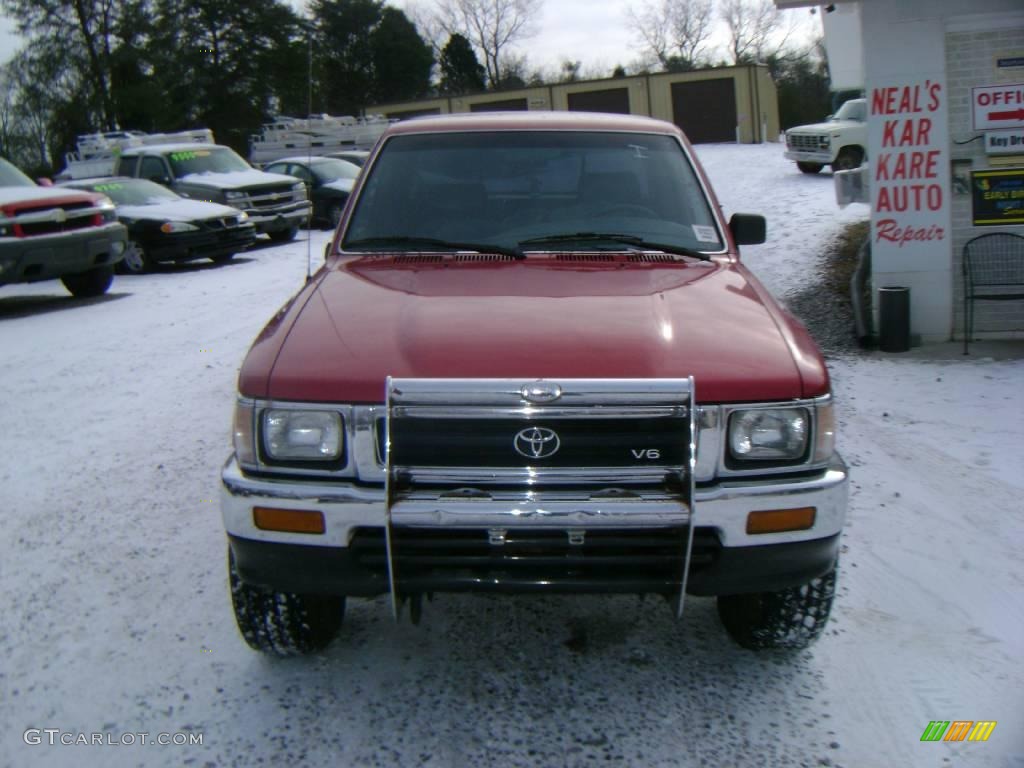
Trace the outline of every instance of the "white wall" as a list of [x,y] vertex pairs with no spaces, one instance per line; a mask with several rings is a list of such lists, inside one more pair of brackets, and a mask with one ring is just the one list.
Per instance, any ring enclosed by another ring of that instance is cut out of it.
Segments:
[[865,83],[860,14],[860,3],[852,3],[836,3],[832,12],[826,12],[825,7],[820,8],[831,82],[832,91],[862,89]]

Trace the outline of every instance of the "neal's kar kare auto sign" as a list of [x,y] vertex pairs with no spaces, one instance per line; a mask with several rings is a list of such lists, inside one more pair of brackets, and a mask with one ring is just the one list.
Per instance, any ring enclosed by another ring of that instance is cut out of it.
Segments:
[[947,225],[948,188],[944,177],[948,176],[946,108],[943,83],[926,79],[920,82],[872,88],[869,151],[874,155],[872,184],[873,224],[873,242],[877,245],[899,248],[904,257],[917,250],[924,259],[934,252],[934,246],[948,238]]
[[973,222],[975,226],[1024,224],[1024,168],[975,171],[972,175]]

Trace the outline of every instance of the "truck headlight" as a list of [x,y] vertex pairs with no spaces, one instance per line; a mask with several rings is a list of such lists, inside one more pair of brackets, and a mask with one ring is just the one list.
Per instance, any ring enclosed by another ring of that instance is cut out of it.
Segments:
[[313,411],[293,409],[269,409],[263,412],[262,421],[263,446],[268,458],[278,460],[333,461],[341,456],[343,448],[342,420],[339,413],[330,411]]
[[810,429],[810,417],[806,408],[766,408],[734,411],[730,416],[728,436],[728,444],[731,458],[741,461],[795,461],[804,456],[807,448]]
[[306,185],[302,182],[300,182],[292,185],[293,200],[306,200],[308,196],[307,195]]
[[237,200],[245,197],[245,193],[241,191],[233,190],[229,190],[225,192],[225,199],[229,201],[233,200]]
[[164,222],[160,227],[160,231],[167,234],[176,233],[195,231],[198,231],[199,227],[185,222],[180,222],[170,221],[168,222]]

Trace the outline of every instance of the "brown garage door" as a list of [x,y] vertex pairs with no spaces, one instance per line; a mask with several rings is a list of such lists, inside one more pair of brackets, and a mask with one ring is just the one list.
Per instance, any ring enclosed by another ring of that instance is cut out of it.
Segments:
[[737,118],[734,81],[731,77],[706,80],[674,83],[671,87],[674,121],[686,134],[692,143],[725,142],[735,142]]
[[597,112],[625,114],[630,114],[628,88],[617,88],[603,90],[572,93],[568,93],[568,107],[570,111]]
[[523,98],[472,104],[470,106],[470,112],[507,111],[528,111],[527,99]]

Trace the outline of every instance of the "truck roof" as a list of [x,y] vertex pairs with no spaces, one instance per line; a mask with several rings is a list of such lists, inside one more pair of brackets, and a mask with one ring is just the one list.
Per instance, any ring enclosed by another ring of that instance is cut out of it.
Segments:
[[678,135],[682,132],[673,123],[642,116],[578,112],[526,111],[522,112],[503,112],[465,113],[415,118],[397,123],[388,128],[387,135],[417,134],[422,133],[508,130],[512,131],[545,130],[630,132]]
[[162,154],[168,152],[200,150],[206,150],[229,149],[223,145],[196,142],[179,142],[172,143],[148,145],[126,148],[121,151],[121,156],[132,156],[140,154]]

